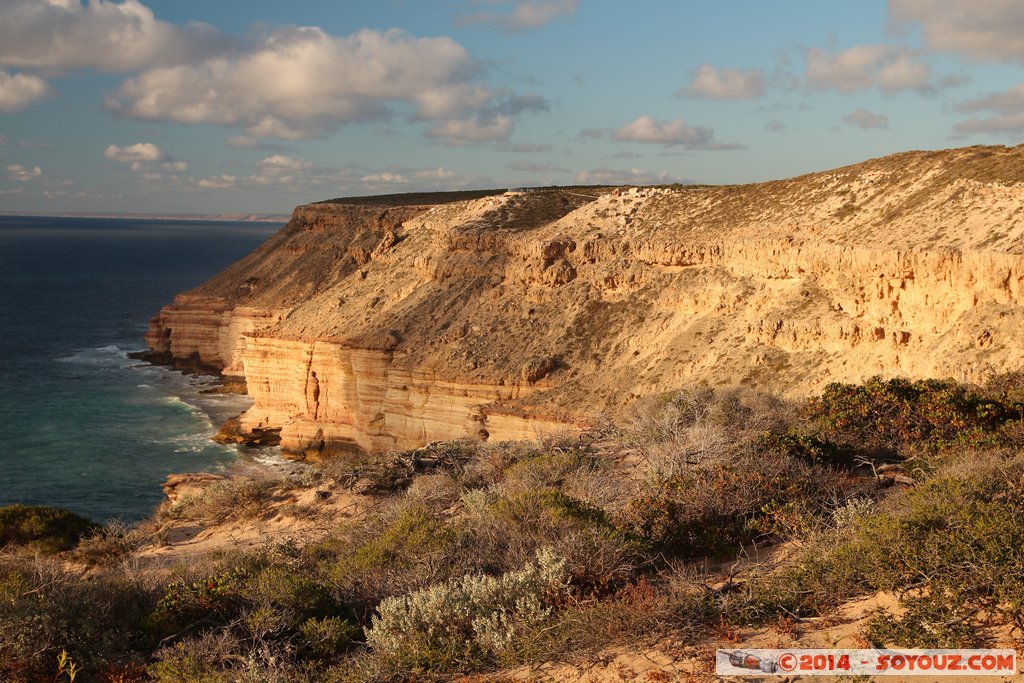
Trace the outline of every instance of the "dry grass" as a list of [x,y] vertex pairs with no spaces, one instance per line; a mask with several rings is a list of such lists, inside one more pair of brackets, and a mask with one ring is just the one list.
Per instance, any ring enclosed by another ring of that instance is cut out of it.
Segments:
[[232,479],[212,485],[198,495],[185,497],[176,503],[163,509],[160,514],[162,519],[193,520],[213,524],[219,524],[229,521],[256,519],[265,516],[288,487],[288,483],[280,479]]

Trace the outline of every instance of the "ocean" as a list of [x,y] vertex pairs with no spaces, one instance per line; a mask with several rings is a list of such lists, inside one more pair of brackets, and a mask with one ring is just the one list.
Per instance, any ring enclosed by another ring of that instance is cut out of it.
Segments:
[[127,353],[145,349],[143,338],[149,318],[178,293],[194,287],[251,251],[281,226],[277,224],[162,220],[20,217],[0,217],[0,506],[18,502],[62,506],[100,522],[116,518],[131,522],[149,515],[162,498],[161,484],[169,473],[223,470],[242,458],[274,457],[273,453],[256,455],[210,441],[221,421],[247,408],[247,397],[201,393],[210,381],[128,359]]

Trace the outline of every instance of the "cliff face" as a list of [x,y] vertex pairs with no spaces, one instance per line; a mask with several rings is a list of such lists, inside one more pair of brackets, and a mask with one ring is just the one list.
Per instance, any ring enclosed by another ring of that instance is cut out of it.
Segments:
[[283,447],[314,455],[354,445],[373,450],[414,447],[434,439],[460,438],[525,439],[560,426],[586,423],[639,397],[696,382],[755,385],[798,395],[835,380],[856,381],[875,374],[979,380],[988,372],[1020,368],[1018,342],[1024,329],[1024,148],[970,148],[931,153],[915,152],[785,181],[738,187],[535,191],[432,206],[319,204],[297,208],[290,223],[257,251],[192,292],[179,296],[154,319],[146,339],[152,350],[244,378],[256,405],[241,419],[243,429],[281,429]]

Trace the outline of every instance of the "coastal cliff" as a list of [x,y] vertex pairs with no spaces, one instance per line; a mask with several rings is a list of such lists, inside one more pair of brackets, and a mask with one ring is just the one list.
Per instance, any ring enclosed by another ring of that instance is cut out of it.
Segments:
[[937,152],[911,152],[789,180],[743,186],[643,188],[559,188],[500,194],[446,203],[397,197],[300,205],[288,225],[249,256],[189,293],[181,294],[152,320],[146,339],[153,356],[242,380],[255,403],[239,420],[240,433],[278,431],[286,451],[313,456],[356,446],[373,451],[412,448],[437,439],[524,439],[557,429],[582,427],[638,398],[694,383],[764,387],[792,395],[807,394],[832,381],[859,381],[871,376],[948,377],[969,382],[1022,366],[1018,343],[1024,328],[1024,148],[977,147]]

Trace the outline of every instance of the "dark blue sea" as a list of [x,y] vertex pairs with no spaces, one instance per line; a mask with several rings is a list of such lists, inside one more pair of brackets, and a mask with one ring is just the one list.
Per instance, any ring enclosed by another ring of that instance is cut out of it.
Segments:
[[246,397],[202,394],[209,381],[128,359],[127,352],[145,349],[143,338],[149,318],[177,293],[196,286],[254,249],[281,225],[258,223],[21,217],[0,217],[0,506],[17,502],[62,506],[99,521],[118,518],[128,521],[147,516],[162,499],[160,484],[169,473],[222,470],[242,457],[235,448],[216,444],[209,439],[221,422],[247,407]]

